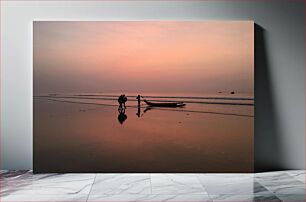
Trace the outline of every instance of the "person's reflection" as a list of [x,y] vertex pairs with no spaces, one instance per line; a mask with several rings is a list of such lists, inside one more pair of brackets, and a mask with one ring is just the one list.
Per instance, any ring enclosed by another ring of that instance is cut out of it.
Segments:
[[138,109],[136,114],[139,118],[141,114],[140,106],[138,104]]
[[118,116],[118,120],[120,124],[123,124],[126,119],[127,119],[127,115],[125,113],[125,107],[120,107],[119,105],[118,112],[119,112]]

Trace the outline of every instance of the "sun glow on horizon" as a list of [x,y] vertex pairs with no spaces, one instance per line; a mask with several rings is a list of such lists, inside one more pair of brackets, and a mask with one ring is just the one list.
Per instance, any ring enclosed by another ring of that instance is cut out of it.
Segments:
[[87,22],[42,22],[36,21],[34,25],[34,93],[67,92],[173,92],[213,92],[234,90],[240,92],[253,93],[254,83],[254,24],[250,21],[133,21],[119,22],[115,21]]

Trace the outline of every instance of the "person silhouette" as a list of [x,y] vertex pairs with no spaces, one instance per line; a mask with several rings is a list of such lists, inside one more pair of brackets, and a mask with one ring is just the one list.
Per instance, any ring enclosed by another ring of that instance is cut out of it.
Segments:
[[142,96],[138,95],[136,98],[138,101],[138,110],[136,114],[139,118],[140,116],[140,101],[141,103],[140,97]]
[[122,96],[122,100],[124,108],[126,108],[125,102],[126,103],[128,99],[127,98],[124,93]]
[[119,107],[122,108],[124,106],[125,109],[126,107],[125,103],[127,102],[127,96],[126,98],[125,94],[121,94],[118,98]]
[[126,98],[125,94],[121,94],[118,98],[119,107],[123,108],[122,107],[123,105],[125,109],[126,107],[125,103],[127,102],[127,96]]
[[141,100],[141,96],[139,94],[136,98],[138,101],[138,106],[140,106]]
[[[117,100],[119,104],[119,108],[122,108],[122,102],[123,104],[122,100],[122,96],[121,94],[118,98],[118,100]],[[118,110],[119,110],[119,109],[118,108]]]

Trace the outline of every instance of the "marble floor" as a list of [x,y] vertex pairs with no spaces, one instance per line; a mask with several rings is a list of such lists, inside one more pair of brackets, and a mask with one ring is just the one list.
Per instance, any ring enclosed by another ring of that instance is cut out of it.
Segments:
[[234,202],[238,201],[242,201],[246,202],[251,201],[300,202],[305,201],[305,170],[291,170],[289,171],[282,171],[251,174],[85,174],[34,174],[30,171],[1,171],[0,192],[0,201],[20,201],[24,202],[35,201],[58,201],[63,202],[82,201],[105,202],[150,201],[154,202],[165,201],[185,202],[228,201]]

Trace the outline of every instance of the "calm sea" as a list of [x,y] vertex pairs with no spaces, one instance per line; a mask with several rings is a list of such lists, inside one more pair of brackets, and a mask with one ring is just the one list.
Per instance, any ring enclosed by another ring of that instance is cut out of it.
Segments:
[[117,97],[121,94],[115,93],[84,93],[48,94],[34,96],[34,171],[39,172],[253,172],[254,100],[252,94],[237,93],[233,94],[223,92],[212,94],[178,93],[141,93],[146,99],[153,102],[166,102],[177,101],[184,102],[186,106],[178,108],[164,108],[148,107],[143,101],[139,107],[136,98],[137,93],[126,93],[128,99],[125,110],[118,110]]

